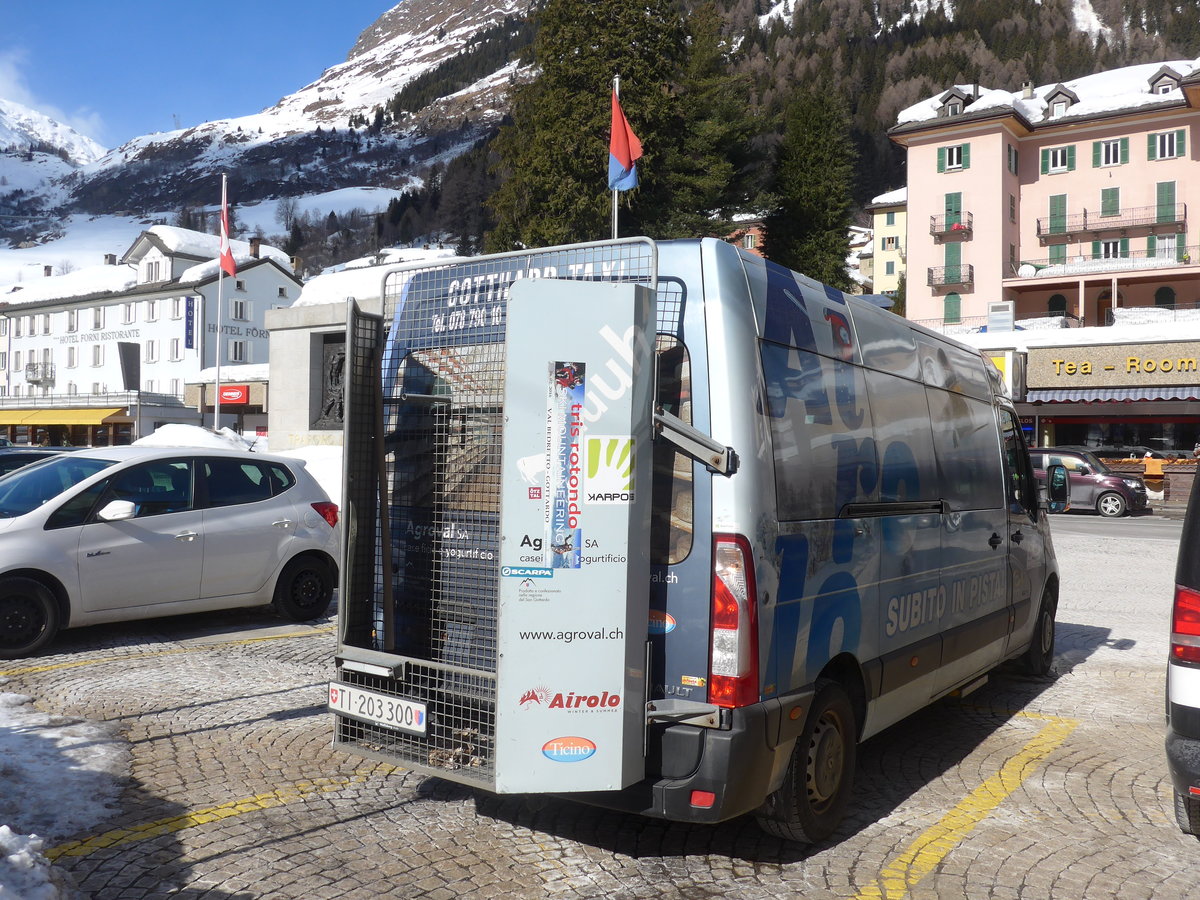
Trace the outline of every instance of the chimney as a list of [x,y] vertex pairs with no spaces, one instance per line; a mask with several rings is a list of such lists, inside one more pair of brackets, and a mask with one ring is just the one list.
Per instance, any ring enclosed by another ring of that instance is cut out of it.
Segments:
[[104,264],[114,266],[117,264],[117,259],[116,254],[109,253],[104,255]]
[[298,277],[303,276],[304,266],[303,257],[297,256],[290,257],[290,261],[294,274]]
[[250,252],[252,257],[256,259],[260,257],[260,252],[262,239],[258,237],[251,237],[249,241],[250,245]]
[[1023,99],[1032,99],[1034,96],[1034,91],[1032,81],[1025,81],[1022,86],[1022,93]]
[[53,274],[53,265],[44,265],[43,268],[44,277],[51,277]]

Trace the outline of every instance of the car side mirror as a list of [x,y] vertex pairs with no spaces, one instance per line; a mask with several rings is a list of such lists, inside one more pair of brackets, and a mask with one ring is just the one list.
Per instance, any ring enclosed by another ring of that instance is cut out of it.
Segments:
[[1070,508],[1070,485],[1066,467],[1057,464],[1048,466],[1047,473],[1047,488],[1048,508],[1049,512],[1063,512]]
[[134,518],[136,514],[136,506],[133,502],[124,500],[112,500],[97,512],[97,517],[102,520],[111,522],[125,520]]

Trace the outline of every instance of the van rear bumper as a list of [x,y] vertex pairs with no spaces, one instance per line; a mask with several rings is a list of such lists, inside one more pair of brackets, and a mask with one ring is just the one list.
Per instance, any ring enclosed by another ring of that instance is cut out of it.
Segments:
[[[685,776],[655,775],[622,791],[574,793],[561,796],[602,807],[675,821],[714,824],[758,809],[772,789],[772,776],[783,771],[794,739],[803,725],[803,714],[796,720],[789,719],[783,712],[799,706],[807,713],[814,692],[788,695],[786,702],[776,699],[733,710],[731,728],[719,729],[679,725],[658,728],[651,734],[648,767],[671,774],[696,761]],[[695,791],[709,792],[716,798],[711,806],[694,806],[691,799]]]

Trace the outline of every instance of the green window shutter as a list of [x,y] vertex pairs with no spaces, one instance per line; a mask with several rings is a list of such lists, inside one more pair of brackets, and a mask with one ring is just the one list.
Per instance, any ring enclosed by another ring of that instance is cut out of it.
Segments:
[[1049,258],[1052,263],[1061,264],[1066,262],[1066,244],[1054,244],[1049,246]]
[[1153,161],[1157,159],[1157,136],[1154,134],[1149,134],[1147,140],[1147,156],[1148,160]]
[[1186,154],[1186,129],[1177,129],[1176,134],[1175,149],[1177,157],[1184,157]]
[[1129,160],[1129,154],[1130,140],[1127,136],[1120,139],[1120,164],[1128,164]]
[[946,171],[946,148],[940,146],[937,150],[937,173],[943,173]]
[[961,316],[961,296],[956,292],[951,292],[946,295],[944,303],[944,313],[943,322],[946,324],[955,324],[960,322]]
[[1118,215],[1120,211],[1119,188],[1108,188],[1102,189],[1101,196],[1101,216],[1114,216]]
[[1157,222],[1168,223],[1175,220],[1175,208],[1176,202],[1175,181],[1157,183],[1156,188]]
[[1187,254],[1186,241],[1186,234],[1179,234],[1176,238],[1176,261],[1183,262]]
[[1147,256],[1152,259],[1155,255],[1157,250],[1157,241],[1156,236],[1150,235],[1147,239]]
[[1101,167],[1101,141],[1094,141],[1092,145],[1092,167]]
[[1120,238],[1119,252],[1120,258],[1124,259],[1129,257],[1129,238]]
[[1074,171],[1076,167],[1076,148],[1074,144],[1067,146],[1067,171]]
[[1049,171],[1049,161],[1050,153],[1049,149],[1041,149],[1041,162],[1040,166],[1041,174],[1046,175]]
[[1092,259],[1099,259],[1101,256],[1101,246],[1100,241],[1092,241]]
[[968,143],[962,145],[962,168],[966,169],[970,168],[970,144]]

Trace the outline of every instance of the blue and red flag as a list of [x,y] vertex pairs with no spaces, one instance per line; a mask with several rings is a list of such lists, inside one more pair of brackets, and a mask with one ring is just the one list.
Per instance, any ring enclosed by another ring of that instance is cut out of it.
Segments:
[[642,144],[634,133],[620,105],[615,89],[612,94],[612,107],[609,170],[608,183],[611,190],[625,191],[635,188],[638,184],[636,164],[642,155]]

